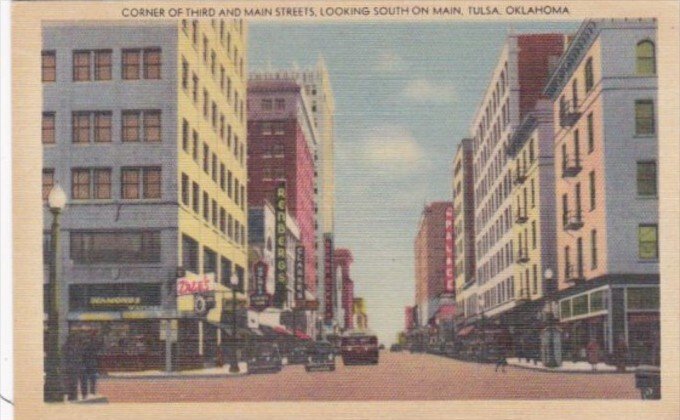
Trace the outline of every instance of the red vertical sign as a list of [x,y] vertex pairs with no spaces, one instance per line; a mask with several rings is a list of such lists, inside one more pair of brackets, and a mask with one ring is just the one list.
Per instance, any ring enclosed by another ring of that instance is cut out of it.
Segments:
[[455,290],[454,279],[454,248],[453,235],[454,237],[453,228],[453,206],[446,207],[445,220],[445,289],[446,293],[453,294]]
[[333,252],[332,237],[328,234],[324,234],[324,258],[325,262],[324,281],[324,293],[325,307],[324,320],[330,323],[333,319],[334,310],[333,301],[334,292],[333,269],[334,271],[333,262]]

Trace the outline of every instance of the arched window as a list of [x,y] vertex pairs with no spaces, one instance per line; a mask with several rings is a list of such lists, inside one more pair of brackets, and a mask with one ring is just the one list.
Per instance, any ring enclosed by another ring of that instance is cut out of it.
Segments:
[[655,57],[655,46],[653,42],[649,40],[643,40],[636,45],[636,73],[639,75],[652,75],[656,74]]

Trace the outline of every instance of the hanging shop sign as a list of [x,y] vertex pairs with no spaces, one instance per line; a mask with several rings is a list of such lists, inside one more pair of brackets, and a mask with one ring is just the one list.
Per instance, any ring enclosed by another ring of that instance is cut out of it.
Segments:
[[334,272],[333,265],[333,249],[332,236],[329,234],[324,234],[324,268],[325,266],[324,275],[324,319],[326,323],[332,323],[334,311],[334,293],[335,291],[333,277]]
[[268,269],[268,265],[263,261],[258,261],[253,266],[253,271],[255,291],[250,297],[250,308],[257,310],[262,310],[270,306],[270,296],[266,291],[266,281]]
[[305,249],[303,245],[298,245],[295,249],[295,259],[294,282],[294,288],[295,294],[296,306],[304,306],[306,284],[305,286]]
[[275,208],[275,289],[274,303],[276,307],[283,308],[287,295],[287,272],[286,249],[286,185],[282,181],[276,189]]
[[214,273],[207,273],[203,275],[195,275],[178,278],[176,287],[177,297],[181,296],[192,295],[198,293],[204,293],[214,291],[216,285]]
[[453,206],[447,206],[445,214],[445,292],[448,294],[453,294],[455,290],[454,281],[454,240],[453,217]]
[[152,310],[160,308],[161,302],[161,283],[117,283],[115,284],[74,284],[69,286],[69,309],[72,311],[121,311],[144,310]]

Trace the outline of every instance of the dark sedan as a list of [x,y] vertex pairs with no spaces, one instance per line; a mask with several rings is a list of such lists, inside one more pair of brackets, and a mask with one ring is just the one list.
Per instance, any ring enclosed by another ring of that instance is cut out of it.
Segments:
[[271,372],[280,372],[282,369],[282,359],[277,345],[265,343],[267,344],[262,344],[256,347],[248,361],[248,373]]
[[309,372],[313,370],[324,370],[335,371],[335,352],[333,347],[330,343],[324,342],[319,342],[310,348],[305,366],[305,370]]
[[304,364],[307,360],[308,352],[306,347],[301,346],[293,348],[288,358],[288,364]]

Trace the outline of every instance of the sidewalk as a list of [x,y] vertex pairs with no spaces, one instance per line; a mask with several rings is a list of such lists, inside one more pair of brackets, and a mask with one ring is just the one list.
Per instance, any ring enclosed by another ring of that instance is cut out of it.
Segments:
[[[576,373],[591,373],[595,374],[602,373],[617,373],[616,367],[601,362],[597,364],[595,370],[592,369],[592,365],[584,361],[576,362],[564,361],[560,367],[550,368],[552,367],[545,367],[542,362],[538,361],[535,365],[532,361],[528,362],[524,359],[514,358],[509,358],[507,359],[509,366],[519,367],[520,368],[531,369],[549,372]],[[626,373],[631,373],[635,371],[635,367],[630,367],[626,367]]]
[[108,401],[107,397],[100,395],[97,394],[93,395],[88,395],[88,397],[83,399],[80,395],[77,400],[73,401],[66,401],[70,404],[93,404],[108,403]]
[[200,377],[222,377],[233,376],[237,377],[247,375],[247,362],[240,362],[239,365],[240,372],[236,373],[229,372],[229,363],[221,367],[216,367],[178,371],[168,372],[157,370],[152,370],[128,372],[110,372],[103,378],[130,379],[148,379],[171,378],[176,378],[189,377],[193,378]]

